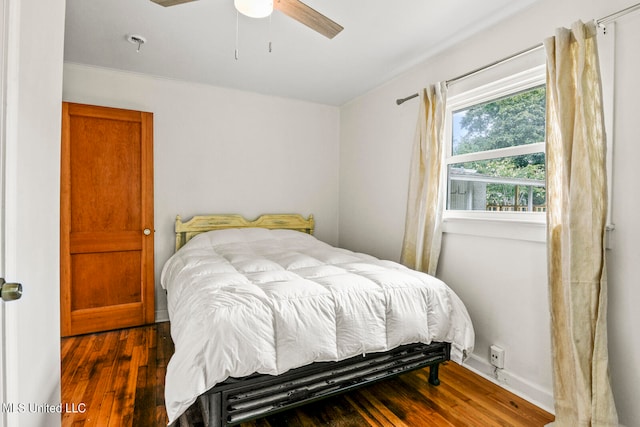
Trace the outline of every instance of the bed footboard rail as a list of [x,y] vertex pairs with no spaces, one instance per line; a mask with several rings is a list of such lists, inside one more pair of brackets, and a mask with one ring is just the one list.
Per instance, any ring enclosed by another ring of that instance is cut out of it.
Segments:
[[450,344],[445,343],[405,345],[384,353],[373,353],[362,356],[358,356],[339,362],[323,362],[295,369],[278,376],[262,375],[255,375],[240,379],[230,379],[218,385],[202,396],[208,404],[205,424],[211,427],[231,426],[253,419],[262,417],[367,385],[417,369],[430,366],[429,384],[439,385],[438,370],[439,364],[450,359]]

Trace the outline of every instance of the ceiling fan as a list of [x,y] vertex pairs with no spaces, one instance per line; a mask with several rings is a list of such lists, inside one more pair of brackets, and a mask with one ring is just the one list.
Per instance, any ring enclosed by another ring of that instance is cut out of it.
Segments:
[[[304,3],[298,0],[234,0],[235,7],[239,12],[251,17],[265,17],[270,15],[273,9],[276,9],[328,38],[332,39],[343,30],[343,27]],[[196,0],[150,0],[153,2],[166,7],[189,2]]]

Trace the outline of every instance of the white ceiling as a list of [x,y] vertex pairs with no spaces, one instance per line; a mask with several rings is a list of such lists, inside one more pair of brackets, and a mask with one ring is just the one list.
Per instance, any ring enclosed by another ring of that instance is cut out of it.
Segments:
[[[65,47],[65,61],[123,70],[250,91],[332,105],[341,105],[387,81],[428,57],[532,4],[535,0],[404,0],[394,2],[383,0],[306,0],[307,4],[346,28],[331,41],[277,11],[269,18],[258,20],[240,16],[238,36],[239,58],[235,60],[236,36],[236,14],[232,0],[202,0],[166,8],[146,0],[67,0]],[[125,39],[131,34],[139,34],[148,39],[140,51]],[[272,52],[268,53],[268,42],[272,40]]]

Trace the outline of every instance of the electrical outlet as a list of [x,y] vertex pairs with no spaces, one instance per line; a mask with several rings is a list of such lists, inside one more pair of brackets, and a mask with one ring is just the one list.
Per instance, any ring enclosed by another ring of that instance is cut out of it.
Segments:
[[490,359],[491,365],[500,369],[504,369],[505,355],[505,350],[500,347],[493,344],[490,348]]

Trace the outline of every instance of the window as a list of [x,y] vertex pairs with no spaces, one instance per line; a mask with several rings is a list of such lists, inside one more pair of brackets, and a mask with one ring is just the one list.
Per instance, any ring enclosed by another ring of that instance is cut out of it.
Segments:
[[445,160],[446,186],[446,208],[445,217],[489,217],[493,219],[516,215],[543,221],[546,208],[545,177],[545,75],[543,66],[530,69],[450,97],[447,109],[447,143]]

